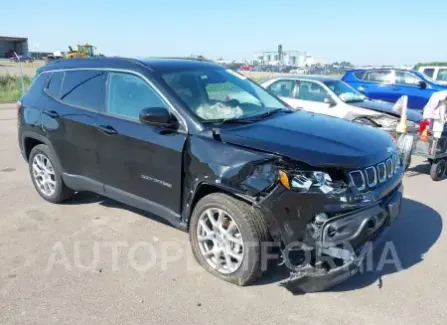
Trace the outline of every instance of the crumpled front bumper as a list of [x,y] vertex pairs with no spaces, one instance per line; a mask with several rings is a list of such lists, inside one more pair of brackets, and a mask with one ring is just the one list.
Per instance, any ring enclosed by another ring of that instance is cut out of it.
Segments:
[[[375,205],[353,213],[349,213],[340,216],[334,221],[330,220],[327,226],[333,223],[339,222],[339,228],[348,229],[352,235],[345,239],[345,244],[340,241],[335,241],[331,243],[322,239],[314,249],[318,252],[317,256],[323,256],[339,260],[337,266],[328,268],[324,263],[319,263],[318,259],[311,265],[309,264],[291,271],[290,278],[279,284],[293,293],[300,293],[322,291],[342,282],[362,271],[362,263],[366,257],[364,248],[370,245],[372,249],[383,240],[387,231],[396,219],[400,211],[402,196],[402,184],[385,199],[381,202]],[[371,220],[376,224],[372,225]],[[346,222],[346,220],[351,220],[351,222]],[[346,249],[347,246],[352,249]]]

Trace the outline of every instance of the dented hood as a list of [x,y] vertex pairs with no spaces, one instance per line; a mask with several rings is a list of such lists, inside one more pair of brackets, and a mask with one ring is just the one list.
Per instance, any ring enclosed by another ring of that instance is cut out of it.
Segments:
[[[350,105],[364,109],[372,110],[378,112],[385,113],[399,118],[401,114],[394,110],[394,104],[386,102],[373,100],[365,100],[365,101],[349,103]],[[422,116],[421,111],[416,110],[407,108],[407,119],[413,122],[418,123],[422,120]]]
[[263,120],[241,125],[228,125],[220,130],[221,138],[224,142],[281,155],[315,166],[331,166],[351,168],[365,167],[382,161],[389,157],[392,151],[397,149],[391,137],[383,131],[370,127],[324,115],[300,111],[295,113],[279,115]]

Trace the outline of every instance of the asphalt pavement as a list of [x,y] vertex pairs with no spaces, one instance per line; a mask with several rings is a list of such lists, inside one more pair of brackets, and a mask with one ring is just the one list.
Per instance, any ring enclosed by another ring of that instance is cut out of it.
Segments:
[[[155,217],[92,194],[79,194],[66,204],[56,205],[45,202],[33,188],[25,161],[21,158],[17,143],[16,116],[15,105],[1,105],[0,110],[0,324],[108,324],[257,324],[341,324],[345,325],[392,324],[446,324],[447,312],[447,236],[443,224],[447,219],[447,201],[445,197],[447,181],[433,182],[427,174],[429,166],[421,159],[413,158],[413,163],[404,180],[405,192],[402,213],[387,237],[390,256],[384,258],[379,253],[374,256],[374,271],[363,273],[326,292],[298,295],[293,295],[277,285],[286,276],[281,268],[268,272],[260,283],[247,287],[239,287],[222,281],[202,270],[192,258],[187,234],[163,223]],[[399,261],[387,264],[387,259],[397,254]]]

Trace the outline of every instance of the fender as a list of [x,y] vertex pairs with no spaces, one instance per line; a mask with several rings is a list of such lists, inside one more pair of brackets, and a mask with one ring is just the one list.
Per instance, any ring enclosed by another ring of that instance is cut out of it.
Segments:
[[64,171],[60,162],[59,156],[57,152],[52,144],[47,138],[40,134],[32,131],[25,131],[21,132],[21,137],[20,142],[22,150],[22,155],[27,162],[29,157],[26,156],[25,147],[25,141],[27,138],[31,138],[39,141],[46,145],[50,148],[54,155],[56,159],[56,161],[54,162],[61,171]]

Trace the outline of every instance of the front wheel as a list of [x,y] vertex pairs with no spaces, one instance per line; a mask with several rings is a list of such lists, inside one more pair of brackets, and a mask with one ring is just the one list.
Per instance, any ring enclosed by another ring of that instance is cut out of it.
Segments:
[[248,204],[232,197],[221,193],[213,193],[201,199],[195,207],[191,217],[189,231],[191,244],[194,255],[199,264],[209,272],[222,279],[240,285],[247,285],[258,279],[262,273],[262,243],[267,242],[269,237],[266,223],[258,211]]

